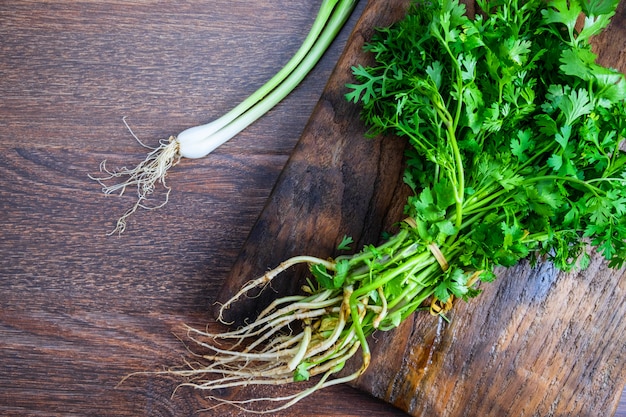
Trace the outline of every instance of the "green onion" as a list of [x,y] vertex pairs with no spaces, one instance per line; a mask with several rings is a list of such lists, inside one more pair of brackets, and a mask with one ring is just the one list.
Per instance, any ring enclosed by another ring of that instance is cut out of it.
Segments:
[[[136,187],[138,198],[135,204],[118,219],[116,227],[110,234],[123,233],[128,218],[140,208],[151,209],[159,208],[166,204],[169,197],[170,188],[165,181],[166,173],[183,158],[195,159],[204,157],[235,136],[270,110],[296,88],[319,61],[346,22],[359,0],[323,0],[317,15],[308,34],[299,49],[280,71],[256,91],[234,108],[219,118],[209,123],[184,130],[180,134],[161,141],[158,147],[152,149],[145,159],[132,169],[123,168],[116,171],[109,170],[104,160],[100,166],[100,171],[107,174],[103,177],[89,176],[100,183],[105,194],[118,193],[122,195],[128,187]],[[157,207],[149,207],[143,204],[159,183],[167,190],[165,201]],[[117,178],[125,178],[124,182],[108,185],[104,182]]]

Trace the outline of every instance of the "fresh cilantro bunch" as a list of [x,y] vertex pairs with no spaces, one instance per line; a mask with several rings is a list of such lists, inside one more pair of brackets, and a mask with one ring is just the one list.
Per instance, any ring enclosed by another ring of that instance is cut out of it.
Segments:
[[[589,40],[607,26],[617,7],[618,0],[494,1],[477,0],[480,10],[473,19],[467,16],[464,5],[455,0],[440,0],[414,3],[405,19],[390,28],[381,28],[365,49],[375,56],[376,65],[352,68],[357,83],[349,85],[348,99],[362,105],[362,117],[369,128],[369,135],[392,134],[407,138],[410,145],[404,181],[415,191],[406,204],[406,212],[415,222],[415,236],[421,243],[438,245],[453,269],[483,271],[481,279],[492,280],[494,266],[512,266],[523,258],[546,257],[562,270],[589,265],[588,243],[598,248],[612,267],[621,267],[626,256],[626,156],[620,147],[626,132],[626,82],[623,74],[597,64]],[[439,297],[457,292],[442,284]],[[580,15],[585,15],[580,26],[575,25]]]
[[[409,144],[404,179],[413,192],[406,203],[406,217],[396,233],[377,246],[369,245],[356,253],[325,260],[310,256],[294,256],[245,286],[223,306],[221,312],[252,288],[264,286],[293,265],[308,264],[312,275],[301,295],[287,296],[273,301],[254,321],[235,331],[209,337],[251,341],[240,356],[215,348],[217,361],[209,370],[227,375],[211,388],[232,386],[231,379],[240,378],[242,384],[278,384],[321,376],[313,387],[285,399],[287,406],[320,388],[355,379],[367,369],[371,356],[366,337],[375,331],[392,329],[418,309],[427,308],[436,316],[450,309],[454,298],[465,299],[479,294],[474,282],[494,280],[496,266],[510,267],[523,259],[547,259],[563,270],[589,265],[589,244],[596,247],[612,267],[621,267],[626,257],[626,154],[621,148],[626,131],[626,78],[620,72],[598,65],[589,41],[609,24],[618,0],[493,0],[476,0],[482,10],[470,18],[458,0],[430,0],[413,4],[405,18],[391,27],[380,29],[365,49],[375,57],[376,65],[353,68],[356,83],[350,85],[347,99],[362,105],[362,115],[371,136],[386,134],[404,137]],[[331,380],[326,378],[340,370],[360,349],[363,365],[354,373]],[[345,237],[338,249],[349,250],[351,239]]]

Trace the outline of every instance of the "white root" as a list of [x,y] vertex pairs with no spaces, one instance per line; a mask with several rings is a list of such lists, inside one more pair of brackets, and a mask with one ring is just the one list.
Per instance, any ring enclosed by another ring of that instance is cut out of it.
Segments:
[[224,321],[223,316],[223,312],[244,295],[254,288],[263,287],[263,288],[273,280],[277,276],[291,267],[300,264],[319,264],[324,265],[327,269],[334,270],[336,266],[332,262],[315,257],[309,256],[295,256],[283,262],[277,267],[269,271],[262,276],[256,279],[250,281],[242,287],[239,291],[220,307],[217,320],[225,324],[232,324]]
[[[217,401],[219,405],[229,405],[254,413],[266,414],[285,409],[302,399],[323,388],[351,381],[362,375],[369,365],[369,350],[359,335],[373,314],[385,316],[387,307],[369,305],[372,300],[368,294],[355,299],[352,285],[340,289],[320,289],[310,292],[308,296],[289,296],[276,300],[252,322],[238,329],[221,333],[187,327],[187,337],[200,352],[187,346],[190,352],[197,359],[192,362],[184,361],[188,368],[153,373],[179,376],[187,379],[177,387],[191,387],[208,392],[224,389],[239,388],[244,389],[259,386],[289,385],[297,390],[295,394],[273,397],[255,396],[249,399],[238,401],[219,398],[212,392],[208,398]],[[291,266],[300,263],[322,263],[330,270],[335,270],[335,264],[313,257],[294,257],[245,286],[248,290],[261,285],[268,285],[272,279]],[[360,368],[351,374],[331,379],[361,348],[363,356]],[[233,298],[242,297],[246,291],[240,291]],[[223,307],[229,306],[235,300],[231,299]]]
[[[128,187],[136,188],[137,200],[133,206],[129,209],[118,219],[115,229],[108,234],[111,235],[116,233],[121,234],[126,230],[126,220],[140,208],[151,210],[160,208],[167,204],[171,189],[166,183],[166,175],[169,169],[178,164],[181,158],[179,151],[179,141],[173,136],[166,141],[161,141],[158,147],[150,147],[141,142],[124,120],[127,127],[135,139],[143,146],[151,150],[143,161],[133,168],[123,167],[114,171],[107,168],[105,159],[100,165],[100,172],[107,174],[101,177],[89,175],[90,179],[97,181],[102,187],[103,193],[108,194],[119,193],[120,196],[124,194]],[[155,190],[159,182],[166,190],[164,201],[155,206],[149,206],[144,203]],[[106,181],[127,177],[124,181],[110,185],[106,185]]]
[[[270,312],[275,311],[274,314],[291,311],[295,308],[300,308],[302,304],[297,303],[308,298],[304,296],[287,296],[275,300],[257,316],[257,322],[269,314]],[[319,301],[323,303],[333,292],[330,290],[326,290],[317,295],[315,298],[306,302],[306,305],[310,307]],[[280,310],[275,309],[280,305],[289,303],[287,306]],[[317,304],[317,308],[321,308],[322,304]]]
[[[296,382],[304,387],[291,395],[270,398],[258,397],[240,401],[221,399],[211,395],[210,399],[218,401],[220,405],[229,405],[254,413],[271,413],[287,408],[303,398],[323,388],[355,379],[365,371],[367,365],[365,361],[357,371],[347,376],[330,380],[361,347],[354,323],[350,321],[352,287],[348,286],[342,290],[325,290],[310,296],[289,296],[276,300],[251,323],[235,330],[219,333],[204,331],[188,327],[188,338],[197,346],[208,351],[196,356],[210,362],[187,363],[188,369],[169,372],[189,379],[180,385],[208,391],[235,387],[242,388],[256,386],[293,384],[296,371],[299,376],[303,372],[316,379],[308,383]],[[272,279],[291,266],[301,263],[322,263],[329,269],[334,270],[334,264],[314,257],[295,257],[283,263],[277,268],[250,282],[221,308],[226,308],[252,288],[269,284]],[[368,297],[364,296],[359,302],[359,321],[363,320],[368,311]],[[218,347],[216,342],[220,340],[229,341],[227,347]],[[262,409],[267,403],[274,404]]]
[[[251,398],[244,400],[228,400],[214,396],[207,397],[219,403],[211,408],[200,411],[206,411],[211,410],[223,405],[230,405],[247,412],[259,414],[265,414],[274,413],[289,408],[297,402],[321,389],[331,386],[345,383],[353,380],[359,377],[362,373],[364,369],[362,368],[347,376],[330,380],[328,378],[339,370],[335,369],[357,352],[360,343],[356,342],[352,349],[330,366],[325,366],[326,370],[321,374],[321,378],[313,385],[307,388],[287,396]],[[202,390],[214,390],[224,388],[240,387],[250,385],[278,385],[292,383],[293,379],[291,373],[287,377],[258,380],[259,379],[250,379],[246,381],[232,382],[227,382],[223,380],[219,384],[197,383],[191,382],[182,384],[179,386],[187,386]],[[265,403],[266,402],[274,403],[283,402],[280,406],[272,408],[266,408],[259,410],[245,406],[251,404]]]
[[[328,372],[315,385],[307,389],[288,396],[276,397],[252,398],[253,399],[235,401],[231,400],[226,400],[215,397],[208,397],[211,399],[218,401],[220,404],[202,411],[208,411],[216,408],[222,405],[230,405],[248,413],[264,414],[275,413],[288,408],[302,399],[315,392],[327,386],[334,385],[331,381],[327,381],[328,377],[333,373]],[[283,405],[270,409],[256,410],[245,406],[246,404],[259,403],[261,402],[283,402]],[[285,383],[281,381],[276,381],[273,385]]]
[[287,367],[290,371],[294,371],[300,363],[305,357],[311,341],[312,329],[311,330],[310,320],[306,320],[306,324],[303,331],[303,336],[300,345],[295,354],[287,363]]
[[377,291],[382,303],[382,307],[379,313],[375,319],[373,320],[372,324],[375,329],[378,329],[382,320],[386,317],[387,311],[387,300],[384,294],[382,287],[378,287]]
[[205,337],[216,339],[235,339],[239,340],[253,337],[263,333],[272,329],[283,328],[295,321],[307,318],[317,317],[333,310],[328,308],[341,299],[337,297],[322,303],[318,303],[314,304],[315,309],[306,309],[306,311],[299,311],[296,309],[290,309],[279,314],[273,314],[252,323],[238,330],[234,331],[216,334],[199,331],[194,329],[193,331]]
[[349,299],[352,292],[352,287],[348,286],[344,291],[341,307],[340,307],[338,312],[339,314],[337,323],[330,336],[316,347],[311,349],[308,353],[311,358],[322,352],[332,351],[332,348],[339,338],[345,327],[346,322],[346,318],[349,314]]

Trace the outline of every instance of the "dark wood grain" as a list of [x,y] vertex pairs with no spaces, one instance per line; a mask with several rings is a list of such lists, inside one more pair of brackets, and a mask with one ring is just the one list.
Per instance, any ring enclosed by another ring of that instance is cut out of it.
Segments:
[[[626,290],[625,271],[610,271],[597,256],[589,270],[579,274],[560,274],[547,264],[532,269],[526,264],[501,272],[496,284],[485,286],[481,298],[455,306],[450,323],[420,313],[393,332],[375,334],[371,339],[373,358],[370,368],[354,385],[390,403],[414,416],[575,416],[614,415],[626,377],[626,305],[623,301]],[[363,129],[353,108],[342,99],[343,86],[349,79],[343,69],[367,59],[360,51],[373,26],[393,21],[406,5],[405,1],[377,1],[371,0],[352,36],[328,85],[220,293],[219,300],[224,302],[244,283],[289,257],[303,253],[323,257],[330,256],[344,233],[354,237],[358,245],[377,242],[381,232],[400,219],[404,190],[400,184],[402,142],[362,141]],[[606,33],[594,40],[602,63],[625,70],[626,22],[625,5],[621,4],[613,23]],[[228,311],[227,319],[235,321],[252,316],[275,296],[297,291],[305,271],[295,272],[272,282],[272,290],[239,302]],[[356,361],[346,373],[358,368]]]
[[[346,84],[352,81],[350,67],[364,62],[362,48],[364,40],[370,37],[375,27],[389,25],[402,17],[408,1],[388,2],[370,2],[351,37],[303,133],[280,176],[269,200],[231,270],[217,299],[222,302],[228,300],[248,279],[262,275],[267,269],[292,256],[303,254],[326,257],[332,254],[344,235],[352,236],[357,247],[378,240],[385,228],[396,222],[401,213],[401,208],[393,207],[394,195],[407,192],[398,180],[402,176],[403,141],[364,140],[365,128],[359,121],[359,108],[345,100]],[[271,281],[273,291],[263,291],[260,295],[252,291],[224,314],[225,321],[236,321],[246,317],[252,317],[275,298],[276,293],[292,293],[298,290],[306,273],[306,268]]]
[[[155,376],[136,377],[117,387],[124,376],[132,372],[180,366],[187,352],[179,340],[185,323],[200,326],[210,323],[212,302],[317,102],[363,4],[321,63],[297,90],[263,119],[206,159],[182,163],[167,177],[173,189],[168,206],[157,211],[137,213],[123,237],[105,235],[114,227],[116,218],[133,202],[132,196],[103,196],[98,185],[87,178],[105,157],[113,167],[137,163],[146,155],[121,123],[124,116],[140,138],[151,145],[187,127],[213,119],[239,102],[272,75],[300,45],[321,1],[247,1],[231,0],[150,2],[140,1],[57,1],[0,1],[0,205],[0,416],[197,416],[197,410],[211,405],[200,392],[182,389],[171,395],[179,381]],[[347,385],[302,402],[282,415],[327,416],[403,415],[401,411]],[[234,410],[217,409],[199,415],[242,415]]]
[[[285,62],[301,41],[321,1],[247,1],[231,0],[150,2],[128,1],[6,1],[0,2],[0,303],[0,416],[207,416],[244,415],[233,410],[219,409],[198,414],[196,410],[213,404],[196,391],[182,389],[171,395],[179,381],[155,376],[135,377],[116,387],[127,373],[179,366],[186,355],[182,342],[183,324],[214,326],[209,310],[312,112],[365,1],[321,64],[287,100],[228,144],[206,159],[182,163],[167,177],[173,189],[169,204],[158,211],[137,213],[123,237],[106,237],[116,219],[132,202],[132,197],[102,196],[97,185],[87,178],[105,157],[113,166],[137,163],[146,153],[134,141],[120,120],[125,116],[138,136],[151,145],[187,127],[217,117],[255,89]],[[406,413],[344,385],[306,399],[281,416],[392,416]]]

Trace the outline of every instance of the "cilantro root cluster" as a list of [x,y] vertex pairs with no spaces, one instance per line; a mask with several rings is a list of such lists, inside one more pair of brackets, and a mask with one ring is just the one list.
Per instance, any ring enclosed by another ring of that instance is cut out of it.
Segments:
[[[390,27],[380,29],[364,49],[375,57],[375,65],[353,67],[355,79],[346,98],[362,106],[362,117],[370,136],[399,136],[409,143],[404,180],[413,192],[406,203],[406,219],[398,219],[398,232],[378,246],[367,246],[358,253],[325,260],[305,256],[293,258],[246,286],[222,308],[226,309],[251,288],[265,285],[294,264],[308,263],[312,276],[301,294],[278,299],[247,327],[216,335],[190,329],[195,341],[214,352],[209,365],[201,364],[187,372],[196,388],[210,389],[301,381],[321,375],[295,394],[281,398],[244,400],[235,404],[246,408],[256,401],[269,402],[269,411],[288,406],[320,388],[356,378],[366,369],[371,358],[366,338],[375,331],[393,329],[419,308],[443,315],[455,298],[467,299],[478,294],[477,282],[494,280],[496,267],[511,267],[524,258],[531,262],[550,261],[563,271],[588,266],[591,246],[606,258],[609,267],[621,267],[626,256],[626,156],[620,147],[625,134],[626,80],[621,72],[598,65],[589,41],[609,24],[619,1],[476,1],[481,10],[471,19],[457,0],[414,3],[403,20]],[[329,378],[360,350],[363,364],[355,373],[335,379]],[[212,342],[218,338],[232,341],[235,349],[222,349]],[[351,239],[346,238],[339,249],[347,249]]]

